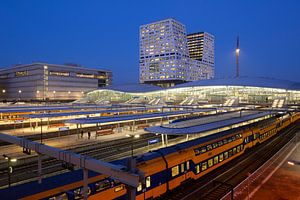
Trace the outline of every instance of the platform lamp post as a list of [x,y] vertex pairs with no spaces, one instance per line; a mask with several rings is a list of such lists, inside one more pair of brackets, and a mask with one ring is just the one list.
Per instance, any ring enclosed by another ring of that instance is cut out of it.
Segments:
[[3,157],[7,160],[8,166],[7,171],[8,169],[8,187],[12,186],[11,185],[11,175],[13,171],[12,164],[13,163],[17,162],[17,159],[16,158],[12,158],[4,154],[3,153]]
[[21,100],[21,96],[22,90],[18,90],[19,98],[19,100]]
[[43,132],[42,123],[43,121],[41,117],[40,121],[41,119],[41,124],[40,125],[41,129],[40,134],[40,142],[42,145],[43,141],[43,135],[42,137]]
[[133,140],[136,139],[137,139],[141,136],[137,134],[138,135],[126,134],[126,137],[130,137],[131,139],[131,156],[133,159],[133,149],[134,151],[133,146]]

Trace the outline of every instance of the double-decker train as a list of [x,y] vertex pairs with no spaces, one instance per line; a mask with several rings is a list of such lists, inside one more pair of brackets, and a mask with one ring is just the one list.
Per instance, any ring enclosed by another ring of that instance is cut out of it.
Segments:
[[[245,150],[264,142],[292,123],[296,122],[300,117],[300,113],[284,113],[286,114],[277,115],[268,119],[225,131],[199,138],[172,146],[149,152],[135,158],[137,162],[137,168],[145,174],[145,184],[140,183],[136,190],[136,200],[142,200],[158,197],[168,191],[177,187],[183,182],[189,179],[197,179],[237,157],[243,154]],[[82,176],[82,170],[77,170],[43,180],[45,184],[39,185],[36,183],[30,183],[18,186],[7,191],[6,195],[14,195],[19,199],[43,199],[47,200],[68,199],[83,199]],[[89,199],[126,199],[126,188],[124,184],[113,180],[105,175],[90,172],[89,177]],[[113,163],[125,165],[127,159],[121,159]],[[18,196],[19,191],[24,196]]]

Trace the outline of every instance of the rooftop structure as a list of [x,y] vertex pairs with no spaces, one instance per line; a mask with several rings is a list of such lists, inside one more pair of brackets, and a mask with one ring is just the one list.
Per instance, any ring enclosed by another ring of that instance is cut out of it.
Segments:
[[106,87],[102,89],[91,92],[87,94],[89,101],[93,102],[98,101],[125,102],[133,98],[143,100],[143,102],[148,102],[155,98],[163,99],[166,102],[180,103],[181,102],[188,98],[192,98],[196,102],[205,102],[222,103],[226,100],[233,97],[237,98],[240,103],[272,103],[275,99],[280,98],[285,99],[287,103],[300,103],[300,83],[291,81],[268,78],[239,77],[239,78],[216,79],[195,81],[178,85],[165,89],[157,87],[144,87],[144,85],[133,85],[130,87],[125,86],[123,87]]
[[0,98],[3,100],[19,100],[23,101],[34,100],[75,100],[84,97],[85,93],[96,89],[99,87],[110,85],[112,80],[112,73],[107,70],[91,69],[76,65],[63,65],[44,63],[31,63],[33,64],[19,65],[6,69],[0,70],[0,85],[1,89]]

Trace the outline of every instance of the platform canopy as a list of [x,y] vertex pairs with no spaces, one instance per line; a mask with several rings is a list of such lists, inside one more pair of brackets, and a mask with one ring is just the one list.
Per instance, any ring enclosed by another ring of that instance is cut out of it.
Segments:
[[[197,134],[199,133],[208,131],[222,128],[245,122],[259,118],[267,117],[268,116],[273,115],[277,112],[273,111],[270,111],[266,112],[259,112],[239,117],[234,117],[232,118],[219,121],[216,121],[208,123],[201,123],[201,119],[200,117],[199,124],[198,126],[196,123],[189,124],[189,120],[181,122],[177,122],[178,124],[175,123],[170,125],[165,126],[165,125],[160,126],[156,126],[145,128],[146,131],[156,134],[177,135]],[[203,121],[204,119],[206,117],[203,117]],[[177,125],[180,124],[179,126]]]
[[[123,115],[103,117],[97,117],[81,118],[77,119],[67,120],[66,123],[79,124],[90,124],[113,123],[142,120],[160,118],[174,116],[187,114],[192,113],[198,113],[210,111],[207,109],[195,109],[193,110],[187,110],[177,111],[165,112],[153,113],[139,114],[127,115]],[[215,109],[211,109],[211,111],[215,111]]]

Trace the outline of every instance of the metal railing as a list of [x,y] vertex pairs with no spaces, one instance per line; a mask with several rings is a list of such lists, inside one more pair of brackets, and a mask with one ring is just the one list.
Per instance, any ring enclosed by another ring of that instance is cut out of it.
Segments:
[[[258,190],[273,174],[284,162],[290,155],[299,145],[298,138],[297,134],[286,144],[274,155],[265,163],[255,171],[251,174],[249,173],[247,178],[244,180],[239,184],[231,191],[221,198],[221,200],[232,200],[230,199],[239,200],[250,199]],[[233,195],[232,194],[233,191]]]

